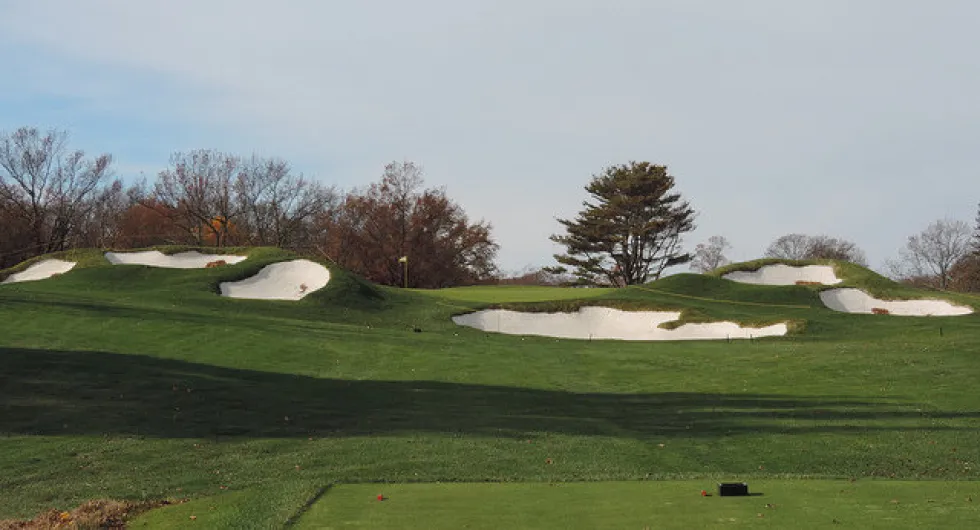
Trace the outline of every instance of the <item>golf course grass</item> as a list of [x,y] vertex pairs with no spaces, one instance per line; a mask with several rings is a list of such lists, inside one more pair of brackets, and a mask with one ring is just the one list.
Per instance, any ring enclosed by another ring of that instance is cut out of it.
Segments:
[[[949,528],[980,518],[977,502],[980,422],[980,316],[910,317],[837,313],[822,306],[817,286],[758,286],[688,273],[625,289],[478,287],[425,292],[378,287],[332,266],[328,285],[298,301],[238,300],[218,296],[218,283],[247,278],[271,263],[298,257],[276,249],[222,249],[250,256],[238,265],[189,270],[110,265],[96,249],[53,255],[79,264],[55,279],[0,285],[0,519],[28,519],[49,508],[68,510],[90,499],[175,500],[132,521],[131,527],[186,527],[191,520],[203,528],[336,527],[696,527],[700,526],[825,527],[836,519],[846,527]],[[591,341],[501,335],[453,325],[452,315],[490,307],[555,310],[584,305],[679,310],[688,321],[732,320],[746,324],[792,323],[789,336],[759,340],[668,342]],[[845,266],[843,286],[863,288],[879,296],[943,298],[980,308],[976,297],[916,291],[855,267]],[[699,497],[718,482],[739,480],[765,495],[745,498]]]

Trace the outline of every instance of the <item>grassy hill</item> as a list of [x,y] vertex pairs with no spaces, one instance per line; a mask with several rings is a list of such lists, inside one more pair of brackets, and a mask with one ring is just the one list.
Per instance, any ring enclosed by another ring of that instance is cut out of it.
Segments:
[[[968,490],[980,476],[980,399],[974,391],[980,371],[980,316],[925,318],[834,313],[821,305],[816,286],[747,286],[713,276],[681,275],[627,289],[464,288],[418,292],[376,286],[330,265],[332,278],[327,287],[297,302],[237,300],[218,297],[218,282],[245,278],[270,263],[296,257],[278,249],[224,249],[249,253],[248,261],[217,269],[183,270],[111,265],[95,250],[72,252],[77,268],[55,279],[0,285],[0,518],[28,518],[47,508],[69,509],[93,498],[191,501],[151,512],[133,525],[182,526],[191,514],[207,527],[264,528],[317,517],[335,485],[496,482],[542,484],[587,481],[656,481],[659,486],[713,484],[719,480],[884,479],[924,480],[926,490],[961,480]],[[452,314],[493,306],[547,310],[584,304],[681,309],[689,320],[797,321],[789,337],[727,342],[658,342],[582,341],[496,335],[453,325]],[[845,283],[880,294],[946,296],[908,290],[859,268],[844,268]],[[976,298],[949,296],[977,307]],[[782,503],[804,502],[793,495]]]

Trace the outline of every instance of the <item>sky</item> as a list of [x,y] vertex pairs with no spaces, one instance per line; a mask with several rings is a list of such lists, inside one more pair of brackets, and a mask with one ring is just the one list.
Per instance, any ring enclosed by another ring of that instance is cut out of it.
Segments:
[[583,187],[605,168],[635,160],[667,165],[679,191],[698,212],[697,230],[684,238],[687,248],[720,234],[733,243],[727,257],[737,261],[759,258],[773,239],[787,233],[827,234],[856,242],[876,269],[934,219],[960,219],[972,224],[980,201],[980,104],[980,32],[974,31],[980,4],[969,0],[824,0],[811,2],[778,0],[422,0],[328,1],[189,0],[0,0],[0,132],[26,125],[69,130],[72,147],[114,156],[116,173],[123,178],[152,177],[166,167],[172,152],[201,148],[285,158],[298,171],[345,190],[379,181],[386,162],[410,160],[423,166],[426,186],[441,187],[475,220],[487,220],[500,247],[498,262],[504,271],[552,264],[557,247],[547,237],[561,230],[556,219],[574,217],[587,197]]

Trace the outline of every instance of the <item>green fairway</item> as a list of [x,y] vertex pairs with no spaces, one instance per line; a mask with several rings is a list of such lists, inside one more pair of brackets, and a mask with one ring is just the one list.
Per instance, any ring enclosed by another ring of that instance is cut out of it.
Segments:
[[567,288],[536,286],[475,286],[471,287],[462,287],[433,290],[413,290],[416,292],[449,300],[472,302],[495,303],[518,302],[533,302],[590,298],[613,292],[617,289],[605,288]]
[[[760,520],[800,519],[818,511],[836,517],[831,508],[853,502],[837,517],[847,525],[900,513],[903,521],[953,521],[974,513],[953,501],[970,493],[980,477],[979,315],[927,318],[835,313],[823,307],[814,286],[746,286],[715,277],[684,274],[628,289],[467,288],[428,292],[377,287],[334,267],[329,285],[298,302],[225,299],[218,295],[218,282],[241,279],[294,254],[274,249],[250,249],[248,261],[222,268],[189,270],[110,265],[95,251],[72,252],[77,268],[51,280],[0,285],[0,518],[28,518],[48,508],[68,509],[92,498],[191,500],[144,515],[155,527],[214,517],[211,528],[272,528],[295,516],[328,485],[332,485],[298,522],[315,526],[337,515],[366,526],[385,525],[385,516],[420,522],[421,510],[400,515],[402,496],[463,507],[456,520],[448,507],[442,524],[457,527],[491,507],[466,498],[482,491],[515,513],[493,513],[554,527],[612,519],[614,526],[654,527],[669,507],[652,501],[671,499],[691,517],[730,517],[754,525],[758,501],[780,505]],[[681,310],[690,321],[793,322],[789,336],[764,340],[671,342],[584,341],[499,335],[454,325],[451,315],[492,305],[541,311],[585,305]],[[724,476],[747,480],[767,495],[745,499],[702,498],[690,494]],[[864,269],[853,269],[845,282],[886,294],[944,296],[896,286]],[[857,479],[853,497],[842,496],[840,484],[799,478]],[[436,482],[507,482],[448,490]],[[616,504],[620,497],[644,504],[647,512],[633,513]],[[535,502],[565,508],[536,513]],[[635,481],[591,486],[574,481]],[[954,301],[979,305],[972,297],[948,296]],[[392,500],[371,505],[378,492]],[[376,483],[425,483],[382,487]],[[598,499],[590,516],[588,498]]]

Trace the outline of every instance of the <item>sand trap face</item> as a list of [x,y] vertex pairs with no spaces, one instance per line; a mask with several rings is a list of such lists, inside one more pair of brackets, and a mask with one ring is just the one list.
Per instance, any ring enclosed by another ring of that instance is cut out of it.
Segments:
[[322,265],[308,260],[295,260],[268,265],[260,270],[256,275],[238,282],[222,282],[220,286],[222,296],[237,298],[275,300],[299,300],[309,294],[326,286],[330,278],[329,270]]
[[155,267],[184,269],[205,268],[209,262],[224,261],[228,264],[235,264],[245,260],[247,256],[202,254],[196,251],[182,252],[171,255],[167,255],[157,251],[143,251],[139,252],[105,252],[105,258],[114,265],[143,265]]
[[737,271],[723,275],[723,278],[734,281],[744,283],[767,285],[794,285],[798,282],[813,282],[828,285],[838,284],[843,281],[835,275],[833,267],[824,265],[811,265],[800,267],[790,266],[782,264],[766,265],[755,271]]
[[955,305],[943,300],[912,300],[888,301],[875,298],[860,289],[832,289],[820,293],[820,298],[827,307],[833,310],[843,312],[872,314],[875,309],[884,310],[893,315],[910,316],[956,316],[969,314],[973,312],[972,308]]
[[677,320],[681,314],[677,312],[653,311],[625,311],[601,307],[585,307],[574,313],[534,313],[503,310],[486,310],[453,317],[454,323],[486,331],[520,335],[534,335],[578,339],[612,339],[642,341],[673,340],[714,340],[730,338],[749,338],[784,335],[788,332],[786,324],[778,324],[762,328],[745,328],[733,322],[722,322],[702,324],[686,324],[674,329],[658,328],[660,324]]
[[1,282],[3,284],[47,279],[55,275],[66,273],[74,267],[77,263],[55,259],[47,259],[34,264],[23,271],[9,276]]

